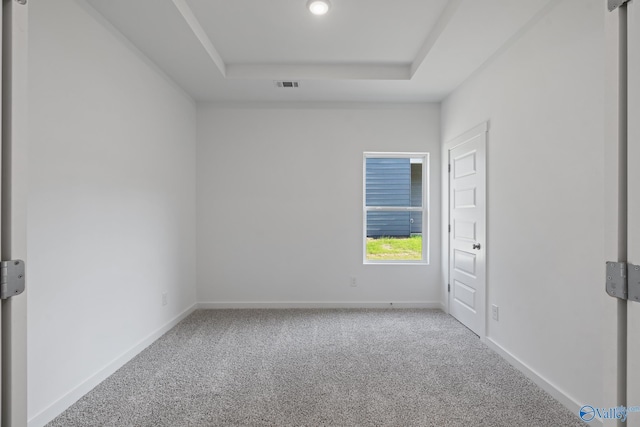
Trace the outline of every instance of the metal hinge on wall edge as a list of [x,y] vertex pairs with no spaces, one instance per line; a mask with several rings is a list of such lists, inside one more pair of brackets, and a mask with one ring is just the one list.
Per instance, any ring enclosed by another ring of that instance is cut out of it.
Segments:
[[625,300],[640,302],[640,266],[621,262],[606,262],[606,292],[613,297]]
[[630,0],[608,0],[607,3],[608,9],[610,12],[615,10],[621,6],[629,1]]
[[0,299],[6,299],[21,294],[25,289],[25,263],[21,260],[12,260],[8,261],[0,261]]
[[448,284],[447,291],[450,292],[451,286],[450,288],[450,284]]

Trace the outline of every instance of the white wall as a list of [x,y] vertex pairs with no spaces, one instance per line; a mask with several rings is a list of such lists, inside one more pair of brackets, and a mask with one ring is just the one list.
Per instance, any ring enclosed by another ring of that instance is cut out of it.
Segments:
[[442,141],[448,141],[484,120],[489,120],[488,153],[488,303],[500,306],[500,322],[489,321],[488,338],[565,395],[564,403],[575,409],[577,405],[602,403],[600,329],[599,311],[604,293],[603,277],[604,173],[603,167],[604,99],[604,3],[599,0],[566,0],[561,2],[498,58],[468,81],[444,101],[442,108]]
[[[28,339],[29,411],[30,425],[41,425],[56,415],[141,348],[195,304],[195,104],[152,67],[79,2],[68,0],[30,2],[30,183],[28,225]],[[161,293],[168,292],[168,306],[161,306]]]
[[[440,229],[439,109],[437,105],[391,106],[344,106],[340,105],[225,107],[213,105],[198,105],[198,300],[210,307],[237,306],[242,303],[303,305],[307,303],[330,306],[364,303],[409,303],[421,305],[440,302]],[[362,265],[362,164],[364,151],[426,151],[431,153],[431,230],[437,230],[430,237],[431,265]],[[359,285],[354,288],[349,285],[349,276],[356,276]]]

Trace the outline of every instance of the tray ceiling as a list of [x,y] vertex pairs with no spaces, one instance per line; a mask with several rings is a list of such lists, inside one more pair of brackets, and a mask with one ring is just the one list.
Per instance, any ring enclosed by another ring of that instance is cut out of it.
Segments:
[[[328,15],[314,16],[306,8],[306,0],[108,0],[87,0],[96,15],[109,27],[124,37],[197,101],[238,102],[320,101],[325,102],[431,102],[441,100],[501,49],[549,11],[559,0],[528,0],[524,2],[509,0],[334,0]],[[273,80],[300,80],[300,88],[277,88]]]

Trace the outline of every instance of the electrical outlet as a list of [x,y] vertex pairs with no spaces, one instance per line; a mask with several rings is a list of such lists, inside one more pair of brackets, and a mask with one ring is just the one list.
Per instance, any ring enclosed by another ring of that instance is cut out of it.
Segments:
[[353,287],[357,287],[357,278],[355,276],[351,276],[350,279],[350,286]]
[[497,305],[493,304],[492,307],[492,316],[493,320],[498,321],[499,321],[499,308]]
[[163,292],[165,293],[162,293],[162,305],[165,306],[168,304],[168,296],[167,292]]

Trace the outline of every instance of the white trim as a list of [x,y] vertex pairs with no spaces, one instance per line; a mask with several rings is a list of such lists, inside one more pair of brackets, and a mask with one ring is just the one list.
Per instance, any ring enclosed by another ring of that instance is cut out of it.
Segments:
[[428,160],[429,152],[364,152],[363,155],[364,158],[427,158],[424,160]]
[[[2,129],[1,184],[3,192],[0,215],[2,219],[1,232],[2,255],[7,259],[21,259],[29,262],[27,248],[27,221],[29,164],[28,159],[29,126],[28,121],[28,70],[29,28],[28,7],[25,3],[21,4],[16,1],[3,1],[0,28],[2,35],[3,53],[2,64],[2,88],[1,125]],[[23,426],[27,420],[28,334],[27,316],[29,279],[25,293],[2,301],[1,338],[1,355],[0,359],[2,367],[0,414],[2,426]]]
[[303,80],[329,80],[334,79],[351,80],[380,80],[403,81],[411,80],[411,63],[385,63],[359,64],[355,63],[347,64],[319,64],[315,65],[303,64],[284,64],[280,65],[256,63],[252,64],[230,63],[226,65],[226,79],[260,79],[285,80],[293,78]]
[[[494,351],[536,384],[564,406],[578,418],[575,419],[579,420],[579,410],[585,404],[590,404],[587,402],[582,404],[578,402],[564,391],[530,367],[529,366],[489,337],[486,337],[483,341]],[[589,425],[603,425],[602,421],[598,419],[594,419]]]
[[385,308],[404,309],[411,308],[444,310],[444,308],[441,302],[433,301],[402,301],[396,302],[364,301],[360,302],[356,301],[353,302],[345,301],[262,301],[219,301],[215,302],[201,302],[197,303],[197,309],[292,309],[296,308],[307,309],[335,309],[358,308]]
[[[363,263],[364,266],[387,265],[399,265],[428,266],[429,264],[427,261],[423,260],[382,260],[365,260]],[[423,249],[424,251],[424,244]]]
[[467,131],[457,137],[452,139],[445,144],[445,148],[449,150],[453,149],[463,144],[476,137],[482,133],[488,132],[489,128],[489,121],[485,121]]
[[397,211],[421,212],[425,209],[422,207],[404,207],[382,206],[374,206],[376,207],[365,206],[365,210],[373,212],[378,211],[389,211],[387,212]]
[[[430,230],[431,219],[430,210],[430,174],[431,169],[429,152],[363,152],[362,187],[362,203],[363,207],[362,228],[363,232],[362,237],[362,251],[363,265],[395,265],[399,264],[408,265],[430,265],[430,243],[431,239]],[[422,158],[422,207],[389,207],[367,206],[366,201],[366,160],[369,158]],[[366,256],[367,252],[366,244],[367,230],[367,212],[374,212],[377,211],[411,211],[422,212],[422,259],[418,260],[397,260],[393,261],[383,260],[368,260]]]
[[196,310],[197,304],[194,304],[188,308],[161,327],[157,329],[95,373],[86,379],[49,406],[28,420],[28,427],[39,427],[45,425],[63,412],[90,391],[145,349],[189,315]]

